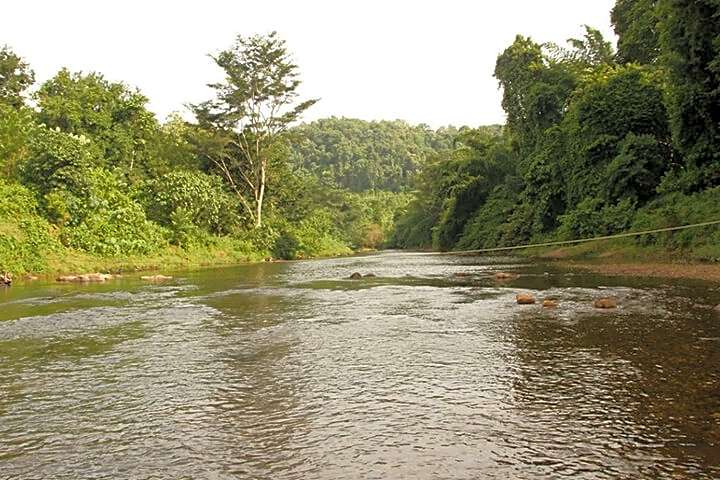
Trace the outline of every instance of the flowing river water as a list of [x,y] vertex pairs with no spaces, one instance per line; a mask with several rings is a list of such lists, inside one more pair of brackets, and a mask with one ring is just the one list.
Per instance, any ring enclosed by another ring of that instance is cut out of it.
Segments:
[[[148,285],[135,275],[99,285],[28,284],[0,290],[0,479],[486,479],[677,479],[720,479],[720,317],[712,309],[720,300],[720,286],[711,283],[604,277],[503,258],[460,257],[391,252],[363,257],[246,266],[181,273],[163,285]],[[558,309],[515,305],[515,294],[525,292],[560,301]],[[594,310],[591,301],[601,296],[616,296],[621,307],[612,311]],[[499,270],[519,272],[518,279],[498,284],[492,275]],[[358,281],[345,279],[355,271],[378,275]]]

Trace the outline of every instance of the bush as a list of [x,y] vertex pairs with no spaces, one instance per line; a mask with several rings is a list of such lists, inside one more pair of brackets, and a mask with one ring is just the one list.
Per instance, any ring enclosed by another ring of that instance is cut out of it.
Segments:
[[300,243],[293,233],[285,231],[279,235],[274,244],[272,252],[274,257],[287,260],[292,260],[297,258],[299,247],[300,249]]
[[606,205],[602,200],[594,198],[587,198],[578,204],[576,208],[564,215],[560,215],[560,226],[558,230],[558,236],[563,239],[574,239],[615,234],[627,231],[632,223],[635,212],[635,203],[628,198],[615,205]]
[[198,172],[186,171],[177,171],[166,174],[157,179],[147,182],[142,188],[138,197],[146,207],[148,218],[164,226],[171,226],[174,213],[182,208],[184,219],[210,233],[225,234],[237,229],[240,222],[237,201],[224,190],[222,181],[219,177]]
[[168,244],[164,236],[168,233],[155,223],[148,221],[141,205],[133,200],[127,192],[127,187],[119,173],[106,170],[101,167],[87,170],[81,195],[61,190],[52,192],[56,199],[62,197],[69,219],[60,237],[67,246],[83,250],[89,253],[110,256],[129,254],[152,254]]
[[38,215],[35,197],[28,189],[18,184],[10,183],[0,179],[0,271],[9,271],[18,273],[34,271],[43,271],[47,266],[45,260],[47,253],[60,250],[61,245],[53,234],[51,225]]
[[[687,195],[680,193],[670,194],[660,198],[638,211],[633,226],[633,230],[647,230],[720,220],[720,186],[694,195]],[[720,261],[720,227],[716,225],[677,231],[659,233],[640,237],[635,241],[640,245],[648,246],[655,245],[674,250],[689,250],[701,259],[711,261]]]

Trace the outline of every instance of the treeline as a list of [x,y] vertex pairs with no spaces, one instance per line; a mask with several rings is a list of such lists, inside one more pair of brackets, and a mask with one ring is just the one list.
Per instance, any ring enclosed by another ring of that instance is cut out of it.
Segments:
[[[497,59],[495,74],[503,90],[503,104],[508,123],[500,136],[478,130],[459,133],[454,151],[427,165],[419,175],[415,185],[416,195],[394,236],[396,247],[432,247],[445,250],[497,247],[554,239],[571,239],[720,219],[720,4],[715,0],[619,0],[610,15],[619,39],[616,50],[598,31],[587,26],[584,38],[569,40],[567,46],[540,43],[520,35]],[[720,231],[711,227],[674,234],[659,234],[637,240],[638,244],[690,251],[699,259],[720,260]]]
[[294,163],[312,172],[317,176],[354,192],[377,190],[400,192],[408,189],[414,176],[430,158],[452,150],[457,129],[453,127],[441,128],[436,131],[425,125],[412,126],[402,120],[371,122],[356,119],[338,118],[327,118],[297,127],[292,131],[296,136],[291,145],[291,157]]
[[0,52],[0,271],[39,272],[77,268],[107,264],[96,259],[135,259],[140,266],[178,262],[234,262],[246,259],[293,258],[347,253],[355,249],[381,247],[394,227],[395,215],[406,207],[411,195],[403,192],[403,181],[436,151],[450,148],[452,134],[394,122],[373,123],[333,119],[295,127],[301,114],[316,101],[297,99],[299,76],[282,40],[274,34],[239,38],[234,46],[211,57],[227,78],[212,86],[217,96],[192,108],[196,121],[190,123],[175,115],[161,123],[147,108],[147,97],[123,83],[107,80],[102,74],[61,71],[38,87],[29,64],[6,46]]

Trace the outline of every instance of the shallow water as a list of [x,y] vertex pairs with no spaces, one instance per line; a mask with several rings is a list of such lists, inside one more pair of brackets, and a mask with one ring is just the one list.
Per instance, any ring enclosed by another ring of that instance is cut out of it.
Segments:
[[[700,282],[613,278],[563,271],[540,265],[526,265],[507,258],[456,257],[393,252],[373,256],[279,264],[264,264],[180,274],[164,285],[147,285],[132,277],[99,285],[22,284],[0,291],[0,479],[190,478],[336,479],[341,478],[488,479],[720,478],[720,318],[711,308],[720,302],[719,285]],[[516,306],[514,296],[522,291],[561,302],[557,310]],[[594,311],[591,300],[607,295],[619,298],[619,310]],[[499,284],[491,275],[496,271],[518,271],[519,279]],[[375,273],[378,277],[356,281],[344,280],[354,271]]]

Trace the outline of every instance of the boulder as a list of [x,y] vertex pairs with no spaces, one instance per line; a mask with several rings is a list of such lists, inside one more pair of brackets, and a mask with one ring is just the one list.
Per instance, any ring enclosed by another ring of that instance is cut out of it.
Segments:
[[38,280],[38,278],[37,276],[28,274],[29,275],[26,275],[22,278],[26,281],[34,281]]
[[13,279],[12,274],[8,272],[4,272],[4,273],[0,275],[0,286],[10,286],[12,283]]
[[504,272],[496,272],[494,276],[495,279],[501,281],[513,280],[518,278],[517,274],[508,273]]
[[534,296],[530,294],[517,294],[516,299],[517,303],[521,305],[532,305],[536,303],[536,300]]
[[108,274],[96,273],[91,273],[87,274],[62,276],[57,278],[57,281],[62,282],[87,283],[100,283],[104,282],[113,278],[113,276]]
[[151,276],[143,276],[142,275],[141,280],[152,282],[159,282],[171,280],[174,277],[162,275],[153,275]]
[[349,278],[349,279],[354,280],[359,280],[363,278],[362,274],[356,272],[352,274],[351,274]]
[[715,307],[714,310],[717,314],[720,314],[720,305],[719,305]]
[[618,304],[617,300],[613,298],[602,298],[594,300],[594,307],[598,309],[613,309],[617,308]]
[[553,309],[558,307],[558,301],[550,299],[545,299],[543,302],[543,307],[546,308]]

